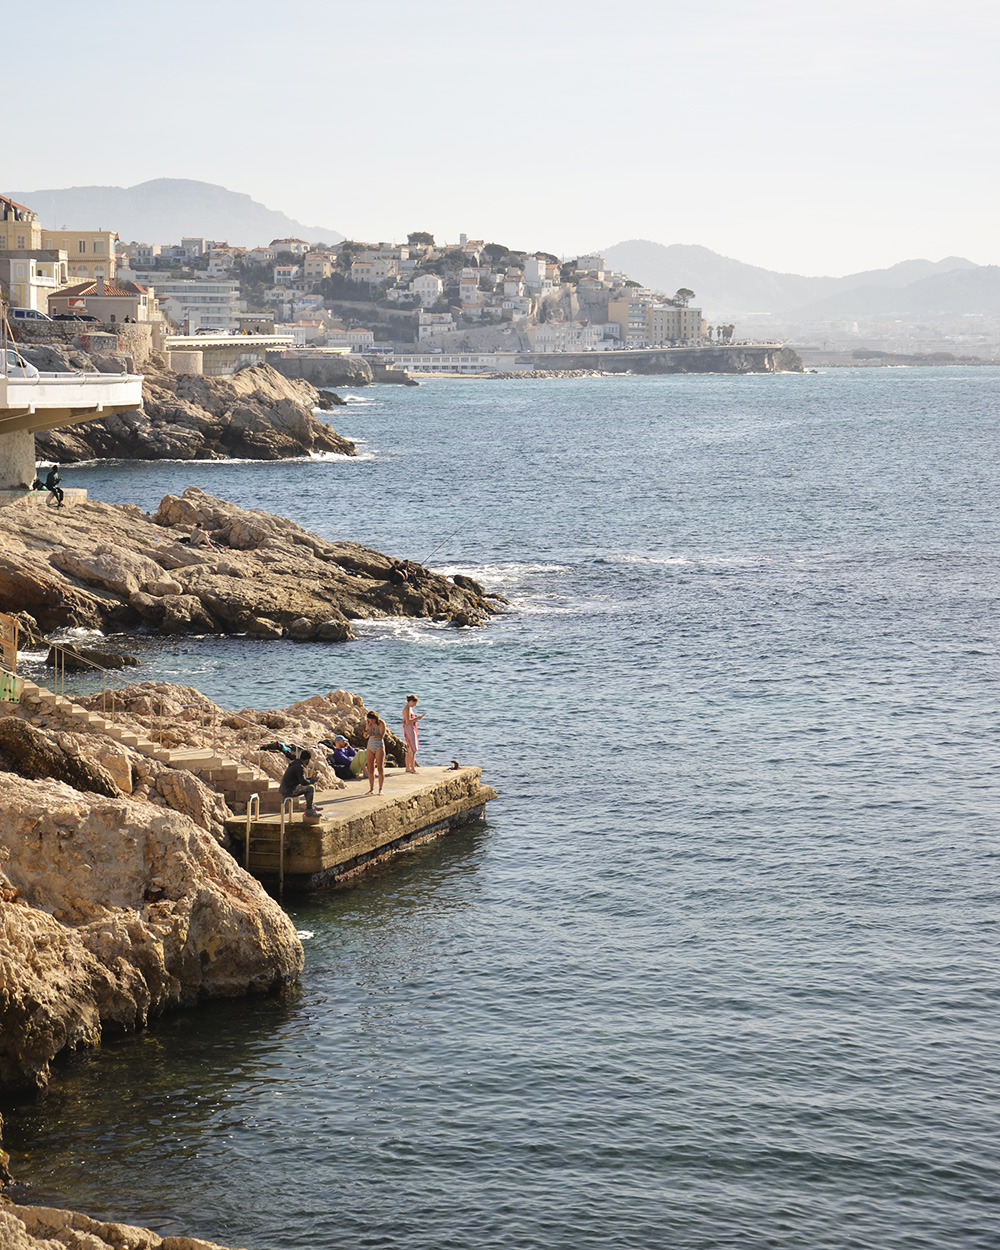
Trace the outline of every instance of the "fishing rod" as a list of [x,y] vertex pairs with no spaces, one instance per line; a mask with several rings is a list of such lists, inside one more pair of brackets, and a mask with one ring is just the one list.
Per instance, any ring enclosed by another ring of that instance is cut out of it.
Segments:
[[432,551],[423,560],[418,562],[426,568],[427,561],[441,549],[465,527],[460,526],[455,531],[434,547]]

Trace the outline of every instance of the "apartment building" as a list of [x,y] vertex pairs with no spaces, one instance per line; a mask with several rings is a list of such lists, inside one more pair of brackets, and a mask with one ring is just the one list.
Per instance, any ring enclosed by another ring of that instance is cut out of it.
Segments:
[[303,268],[305,279],[309,281],[314,281],[329,278],[333,270],[333,259],[328,253],[320,252],[307,252],[303,258]]
[[155,282],[157,298],[160,306],[179,327],[193,331],[202,326],[216,326],[226,331],[239,329],[240,284],[237,280],[209,279],[200,280],[157,278]]
[[15,249],[0,254],[0,282],[12,306],[33,309],[44,313],[48,311],[48,297],[68,282],[68,261],[64,252],[40,249],[33,251]]
[[650,346],[661,346],[673,343],[699,342],[704,336],[704,320],[700,309],[673,305],[644,296],[608,301],[608,321],[618,323],[622,345],[627,347]]
[[40,223],[34,210],[0,195],[0,252],[22,251],[33,252],[43,251],[64,252],[66,256],[68,278],[114,277],[116,272],[115,246],[119,237],[114,231],[64,230],[47,230]]

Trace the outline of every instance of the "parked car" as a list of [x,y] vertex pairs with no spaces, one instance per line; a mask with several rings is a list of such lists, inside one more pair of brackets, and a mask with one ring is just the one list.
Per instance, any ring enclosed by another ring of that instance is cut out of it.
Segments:
[[14,350],[8,349],[5,354],[6,358],[6,369],[0,371],[10,378],[38,378],[39,370],[33,365],[29,363]]
[[9,309],[9,315],[11,319],[32,320],[48,321],[53,320],[46,314],[34,309],[13,307]]
[[53,315],[51,319],[57,321],[75,321],[97,323],[100,319],[96,316],[91,314],[81,313],[58,313]]
[[208,326],[199,326],[195,331],[195,335],[228,335],[228,331],[222,327]]

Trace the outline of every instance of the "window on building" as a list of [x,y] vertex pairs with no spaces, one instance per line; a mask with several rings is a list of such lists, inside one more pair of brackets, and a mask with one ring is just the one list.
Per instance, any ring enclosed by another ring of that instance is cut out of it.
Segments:
[[82,255],[86,253],[87,249],[86,240],[78,240],[78,253]]

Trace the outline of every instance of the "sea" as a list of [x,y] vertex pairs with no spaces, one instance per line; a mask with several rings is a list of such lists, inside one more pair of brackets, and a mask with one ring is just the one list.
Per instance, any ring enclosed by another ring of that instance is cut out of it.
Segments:
[[1000,766],[1000,456],[998,368],[884,368],[769,375],[426,380],[420,386],[359,389],[325,418],[357,443],[360,455],[277,463],[98,463],[64,469],[65,485],[146,509],[192,485],[242,505],[284,514],[329,539],[349,539],[481,581],[510,605],[482,630],[398,618],[361,624],[351,644],[260,642],[239,638],[109,639],[141,655],[136,677],[192,684],[229,709],[277,707],[344,686],[395,724],[408,693],[420,696],[422,761],[477,763],[498,794],[484,821],[403,857],[347,888],[285,901],[307,953],[302,984],[282,997],[204,1004],[64,1063],[46,1093],[5,1107],[5,1140],[24,1200],[257,1250],[932,1250],[1000,1247]]

